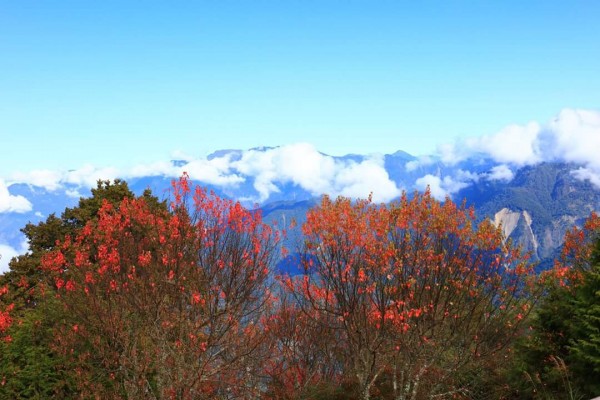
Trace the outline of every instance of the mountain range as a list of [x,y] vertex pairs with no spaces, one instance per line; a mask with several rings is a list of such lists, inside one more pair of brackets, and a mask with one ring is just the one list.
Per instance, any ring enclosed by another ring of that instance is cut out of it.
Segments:
[[[488,218],[501,225],[506,236],[532,253],[534,260],[541,262],[542,267],[551,263],[561,245],[565,231],[574,225],[580,225],[592,210],[600,210],[600,190],[593,182],[578,175],[582,165],[562,162],[545,162],[521,166],[500,163],[488,157],[473,157],[453,163],[445,162],[438,157],[415,157],[403,151],[385,155],[364,155],[352,154],[339,157],[327,156],[303,145],[284,147],[218,151],[201,160],[176,160],[124,177],[132,190],[138,194],[149,187],[159,198],[167,198],[171,180],[186,170],[194,181],[215,191],[222,196],[239,200],[247,206],[261,208],[266,220],[285,227],[293,220],[301,225],[309,208],[317,202],[322,193],[366,198],[371,192],[375,201],[386,202],[398,197],[403,190],[411,192],[429,187],[433,195],[441,200],[447,196],[458,202],[464,201],[476,210],[479,219]],[[52,183],[40,179],[27,182],[10,182],[6,184],[4,197],[29,205],[0,211],[0,252],[4,257],[0,264],[5,269],[9,258],[27,248],[20,230],[27,222],[36,223],[77,203],[80,196],[89,194],[90,183],[64,178],[68,173]],[[299,229],[295,228],[287,237],[292,246],[300,240]]]

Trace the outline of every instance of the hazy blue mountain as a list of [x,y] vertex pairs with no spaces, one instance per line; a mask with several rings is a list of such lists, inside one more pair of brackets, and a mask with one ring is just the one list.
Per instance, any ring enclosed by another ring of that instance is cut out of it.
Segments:
[[[457,201],[464,199],[475,208],[480,218],[489,218],[502,225],[507,236],[533,253],[535,258],[547,264],[560,248],[565,231],[575,224],[581,224],[592,210],[600,210],[600,190],[589,182],[577,179],[572,172],[579,167],[573,164],[546,163],[518,168],[514,166],[502,166],[503,175],[494,174],[499,165],[488,159],[469,159],[449,165],[436,157],[415,157],[403,151],[376,157],[374,162],[397,188],[411,192],[432,183],[432,192],[440,198],[447,194]],[[226,162],[239,179],[235,184],[220,184],[204,185],[221,196],[239,200],[249,207],[256,205],[262,209],[265,220],[289,232],[284,244],[292,253],[301,246],[300,227],[306,217],[306,212],[318,201],[319,193],[309,185],[301,183],[312,178],[311,174],[277,180],[271,175],[265,192],[265,176],[258,174],[246,174],[235,166],[248,154],[240,150],[220,150],[209,155],[206,159]],[[10,184],[8,188],[11,196],[24,196],[32,205],[32,210],[24,213],[0,212],[0,244],[19,249],[24,238],[19,231],[27,222],[38,223],[52,213],[61,213],[65,208],[74,206],[80,197],[89,195],[89,188],[64,183],[59,188],[52,190],[25,184]],[[138,194],[149,188],[161,199],[169,196],[172,177],[157,174],[126,179],[132,190]],[[328,158],[335,167],[333,177],[351,171],[339,181],[352,180],[355,166],[373,160],[373,156],[350,154],[344,156]],[[182,170],[192,166],[187,160],[172,160],[171,165]],[[273,148],[255,148],[253,154],[262,155]],[[296,228],[290,229],[291,220],[296,222]],[[277,174],[278,170],[271,170],[271,174]],[[362,193],[365,198],[370,193]]]
[[488,217],[506,223],[512,218],[511,227],[510,237],[532,252],[537,259],[547,261],[555,256],[558,248],[562,245],[562,239],[566,231],[574,225],[581,225],[591,212],[600,210],[600,191],[589,182],[576,179],[571,172],[576,167],[570,164],[556,163],[545,163],[535,166],[525,167],[519,170],[511,182],[481,182],[464,189],[457,194],[457,198],[466,198],[469,204],[475,207],[480,218]]

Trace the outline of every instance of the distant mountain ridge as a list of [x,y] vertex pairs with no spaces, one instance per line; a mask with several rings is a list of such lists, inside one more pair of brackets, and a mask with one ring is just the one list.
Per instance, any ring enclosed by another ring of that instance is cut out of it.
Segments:
[[566,231],[574,225],[581,225],[591,212],[600,210],[600,191],[588,181],[579,180],[571,173],[577,165],[561,163],[543,163],[538,165],[525,167],[517,171],[514,178],[509,182],[492,184],[488,182],[475,184],[459,192],[456,198],[464,198],[475,207],[480,217],[488,217],[497,222],[502,222],[505,232],[510,233],[509,237],[526,249],[532,251],[536,259],[547,262],[556,256]]
[[[320,192],[365,197],[385,186],[381,199],[388,201],[400,194],[401,190],[411,191],[422,190],[429,184],[433,195],[441,199],[447,194],[460,203],[463,199],[477,210],[479,218],[490,218],[502,227],[507,236],[533,254],[534,259],[549,264],[561,245],[565,231],[572,226],[581,224],[591,211],[600,210],[600,190],[588,180],[580,180],[573,172],[580,166],[572,163],[548,162],[523,167],[500,165],[492,160],[484,158],[464,160],[450,165],[435,157],[416,157],[402,151],[384,155],[367,155],[351,154],[339,157],[331,157],[321,153],[307,152],[304,146],[283,151],[278,148],[257,148],[250,150],[222,150],[214,152],[201,161],[175,160],[170,163],[168,173],[150,173],[146,175],[125,178],[134,192],[138,194],[149,187],[159,198],[168,197],[171,179],[179,172],[188,169],[193,180],[223,196],[239,200],[248,206],[258,205],[263,211],[265,219],[285,227],[292,219],[302,224],[307,210],[319,200]],[[77,203],[79,194],[89,196],[89,188],[80,184],[63,182],[58,189],[23,183],[14,183],[7,185],[10,195],[25,197],[33,207],[29,212],[0,212],[0,243],[15,249],[23,248],[23,237],[18,230],[28,222],[36,223],[45,219],[52,212],[59,213]],[[299,241],[299,230],[291,232],[292,240]]]

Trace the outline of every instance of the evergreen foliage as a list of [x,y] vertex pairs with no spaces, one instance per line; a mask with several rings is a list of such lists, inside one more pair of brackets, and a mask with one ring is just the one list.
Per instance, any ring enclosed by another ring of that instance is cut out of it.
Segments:
[[3,382],[0,386],[0,399],[23,399],[73,398],[76,393],[72,378],[73,366],[53,348],[55,322],[60,318],[61,311],[51,297],[36,307],[22,314],[19,324],[12,327],[9,332],[12,338],[11,342],[0,342],[0,378]]
[[600,232],[597,215],[593,214],[586,223],[586,229],[582,230],[575,229],[568,234],[562,258],[556,263],[570,269],[572,274],[567,282],[560,280],[550,280],[546,287],[547,292],[531,321],[532,331],[517,342],[514,368],[510,373],[516,383],[516,391],[520,398],[552,399],[569,398],[591,398],[600,394]]
[[[117,207],[125,197],[130,199],[135,197],[125,181],[99,181],[90,198],[81,198],[77,207],[65,209],[60,218],[53,213],[44,221],[37,224],[28,223],[22,230],[29,243],[29,252],[14,258],[9,263],[10,270],[0,277],[0,287],[8,289],[0,300],[3,304],[14,304],[12,316],[19,323],[14,323],[7,333],[12,340],[0,343],[0,398],[13,399],[27,398],[36,399],[59,398],[73,398],[78,396],[72,380],[78,365],[60,354],[55,345],[55,329],[59,321],[65,319],[64,310],[55,300],[55,295],[51,286],[47,285],[48,278],[40,268],[42,258],[68,236],[75,237],[79,229],[89,221],[95,219],[104,202],[108,202]],[[166,210],[166,202],[161,202],[147,190],[142,196],[151,207]]]
[[571,304],[574,318],[569,345],[571,366],[574,374],[587,394],[592,395],[600,395],[600,239],[597,239],[591,267],[586,273],[582,284],[575,290]]

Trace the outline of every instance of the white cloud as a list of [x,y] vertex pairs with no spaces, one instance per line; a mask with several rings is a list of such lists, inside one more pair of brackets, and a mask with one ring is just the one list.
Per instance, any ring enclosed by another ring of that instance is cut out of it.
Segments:
[[536,152],[536,140],[540,131],[540,125],[535,122],[531,122],[524,126],[516,125],[511,125],[505,128],[493,135],[487,135],[467,141],[467,147],[480,153],[488,155],[496,161],[503,163],[512,163],[518,165],[522,165],[535,164],[543,159]]
[[77,199],[83,197],[81,193],[76,189],[69,189],[65,190],[65,192],[66,195],[71,198],[75,198]]
[[20,195],[15,196],[10,194],[7,186],[4,181],[5,180],[0,179],[0,213],[8,212],[23,213],[28,212],[32,210],[32,204],[24,197]]
[[28,249],[28,244],[26,240],[21,242],[20,246],[17,250],[11,246],[7,244],[0,244],[0,274],[7,272],[9,269],[8,264],[12,258],[22,254],[26,253]]
[[437,146],[438,153],[442,162],[447,165],[453,165],[470,157],[474,151],[467,146],[464,145],[464,143],[444,143]]
[[155,163],[136,165],[124,174],[124,178],[130,178],[149,176],[162,176],[176,178],[187,172],[191,179],[207,184],[219,186],[229,186],[238,184],[244,181],[244,177],[231,172],[231,155],[228,154],[222,157],[215,157],[210,160],[206,159],[194,159],[184,154],[180,154],[182,160],[186,162],[184,166],[175,165],[171,162],[160,161]]
[[338,172],[334,183],[336,187],[338,194],[349,197],[355,198],[360,197],[364,198],[371,192],[375,202],[387,202],[400,195],[401,191],[391,179],[384,168],[382,159],[368,159],[360,163],[353,163],[342,168]]
[[545,124],[531,122],[525,125],[511,125],[494,134],[458,141],[454,143],[439,145],[438,154],[443,162],[449,165],[472,158],[482,157],[491,159],[505,165],[499,167],[488,175],[488,179],[510,179],[509,165],[520,167],[526,165],[532,165],[542,162],[559,162],[576,163],[582,165],[584,169],[573,174],[580,179],[587,179],[599,188],[600,176],[600,158],[597,153],[600,148],[600,111],[568,109],[564,109],[553,119]]
[[95,187],[98,180],[112,180],[120,176],[119,171],[115,168],[111,167],[101,168],[97,168],[90,164],[88,164],[76,170],[71,170],[65,173],[62,179],[62,182],[85,187]]
[[[480,179],[479,175],[470,171],[466,171],[461,169],[458,169],[454,174],[453,180],[457,181],[457,183],[461,183],[476,182]],[[456,190],[457,191],[461,189]]]
[[438,200],[444,200],[447,196],[451,197],[451,196],[479,179],[478,175],[468,171],[458,170],[454,176],[444,176],[443,178],[430,174],[428,174],[416,180],[415,185],[417,189],[423,191],[429,186],[432,196]]
[[243,175],[254,177],[254,188],[259,194],[259,201],[265,200],[272,193],[280,192],[274,182],[277,178],[277,167],[273,159],[275,154],[272,149],[264,151],[251,150],[244,152],[241,159],[233,163],[233,167]]
[[281,174],[284,181],[290,181],[315,194],[326,193],[337,172],[341,165],[335,162],[333,158],[322,154],[312,145],[305,143],[299,143],[271,150],[275,153],[274,161],[277,168],[276,172]]
[[98,179],[106,180],[120,177],[126,179],[147,176],[160,176],[176,178],[187,172],[192,180],[220,187],[233,187],[250,180],[258,194],[256,198],[250,198],[245,200],[262,202],[268,199],[271,194],[279,192],[281,185],[292,183],[317,196],[323,194],[367,197],[372,191],[375,201],[388,201],[400,195],[400,190],[389,177],[385,169],[383,155],[366,157],[360,162],[338,159],[320,153],[313,145],[305,143],[297,143],[274,148],[259,148],[236,153],[222,152],[220,156],[194,159],[186,154],[177,154],[187,161],[182,165],[162,161],[137,165],[125,171],[119,171],[113,168],[99,168],[89,165],[68,172],[40,171],[14,174],[13,180],[36,186],[40,186],[52,191],[64,187],[65,194],[71,197],[81,197],[79,187],[94,187]]
[[587,168],[581,167],[571,172],[573,173],[571,174],[576,178],[580,180],[588,180],[595,186],[600,188],[600,172]]
[[430,190],[433,197],[439,200],[443,200],[448,194],[446,190],[442,188],[442,180],[440,177],[429,174],[417,179],[415,183],[417,188],[423,192],[428,186]]
[[34,170],[26,173],[20,172],[13,174],[12,179],[14,182],[24,183],[35,186],[42,187],[49,191],[54,191],[62,187],[61,180],[63,179],[63,175],[61,172],[49,170]]
[[600,111],[563,109],[558,116],[543,126],[536,122],[531,122],[525,125],[511,125],[494,134],[463,140],[448,144],[443,144],[438,147],[438,152],[445,163],[452,164],[479,155],[487,156],[500,163],[507,163],[519,166],[534,164],[545,161],[557,161],[600,164],[600,160],[597,156],[597,150],[600,146]]
[[314,195],[320,195],[326,193],[334,196],[341,195],[356,197],[366,197],[372,192],[375,201],[388,201],[400,195],[400,190],[389,177],[383,166],[383,156],[374,156],[367,158],[361,162],[337,160],[319,152],[312,145],[305,143],[298,143],[265,150],[251,150],[244,152],[239,160],[232,163],[232,167],[241,174],[254,178],[254,188],[259,194],[259,201],[264,201],[273,193],[279,192],[278,184],[293,183]]
[[438,146],[438,153],[442,162],[448,165],[452,165],[470,158],[482,156],[491,158],[496,161],[502,163],[511,163],[520,166],[534,164],[542,160],[537,151],[537,145],[536,141],[541,129],[539,124],[535,122],[531,122],[526,125],[510,125],[498,132],[494,134],[460,140],[454,143],[446,143]]
[[136,165],[125,171],[120,171],[113,167],[99,168],[89,164],[85,165],[80,168],[64,172],[45,170],[36,170],[25,173],[21,172],[14,173],[11,177],[11,182],[22,183],[43,188],[49,191],[53,191],[64,188],[67,184],[73,186],[65,190],[66,196],[78,198],[82,196],[77,188],[90,188],[95,187],[98,180],[113,180],[118,177],[124,179],[148,176],[162,176],[176,178],[187,172],[192,179],[208,184],[220,186],[234,185],[244,181],[244,177],[231,172],[230,154],[225,156],[211,159],[199,159],[185,160],[189,162],[181,167],[166,161],[160,161],[152,163]]
[[417,169],[417,168],[431,165],[436,162],[435,161],[432,157],[428,156],[420,156],[418,159],[409,161],[405,164],[405,168],[407,172],[411,172]]
[[199,159],[193,160],[184,166],[177,169],[175,176],[180,176],[184,171],[188,173],[191,179],[197,180],[207,184],[219,186],[229,186],[238,184],[243,182],[244,178],[238,174],[230,172],[231,168],[231,155],[227,155],[223,157],[217,157],[210,160],[204,159]]
[[172,160],[176,160],[191,161],[195,159],[195,157],[179,149],[171,152],[170,157]]
[[594,111],[565,109],[553,120],[549,123],[547,129],[540,135],[540,151],[547,155],[547,161],[559,161],[570,162],[582,165],[579,169],[573,171],[573,176],[581,180],[587,180],[600,189],[600,159],[599,155],[600,143],[600,112]]
[[551,121],[539,137],[540,147],[540,152],[545,155],[546,160],[558,160],[571,162],[591,164],[595,167],[600,167],[600,157],[598,157],[598,149],[600,149],[600,112],[593,111],[565,109],[561,111],[557,118]]
[[501,164],[491,168],[489,173],[485,174],[485,178],[488,180],[493,181],[499,180],[500,181],[510,182],[513,178],[514,174],[510,168],[505,164]]
[[120,176],[119,171],[115,168],[110,167],[104,168],[98,168],[88,164],[80,168],[67,171],[35,170],[28,172],[16,172],[11,177],[11,181],[17,183],[22,183],[43,188],[49,191],[55,191],[64,187],[65,184],[87,187],[95,187],[98,180],[111,180]]
[[178,169],[172,163],[164,161],[160,161],[154,163],[137,165],[131,168],[125,175],[131,177],[156,176],[176,176]]
[[[185,161],[185,165],[163,161],[139,165],[123,171],[86,165],[79,169],[66,172],[43,170],[14,174],[10,182],[22,182],[52,190],[64,189],[69,196],[80,197],[80,187],[94,187],[98,179],[131,178],[150,176],[179,177],[185,170],[193,180],[223,188],[233,188],[245,182],[252,182],[257,195],[245,200],[262,202],[281,190],[282,185],[293,184],[316,196],[323,194],[364,197],[372,192],[376,201],[387,201],[399,195],[400,190],[385,170],[382,157],[370,156],[358,161],[341,159],[322,154],[311,144],[297,143],[274,148],[260,148],[232,153],[225,151],[214,153],[210,160],[205,157],[197,158],[178,151],[172,156]],[[600,112],[593,111],[565,109],[554,119],[544,124],[533,122],[522,125],[510,125],[496,133],[440,145],[436,155],[422,158],[405,163],[407,172],[417,171],[422,167],[431,167],[434,162],[452,166],[463,161],[478,162],[478,171],[491,160],[496,163],[485,173],[477,174],[459,170],[448,173],[452,168],[438,167],[438,175],[426,175],[416,181],[414,186],[423,189],[428,183],[437,199],[452,194],[479,179],[510,181],[518,167],[549,161],[572,162],[582,167],[572,173],[577,179],[588,180],[600,188]],[[11,196],[5,186],[0,186],[0,212],[9,210],[19,212],[30,211],[31,205],[23,196]]]

